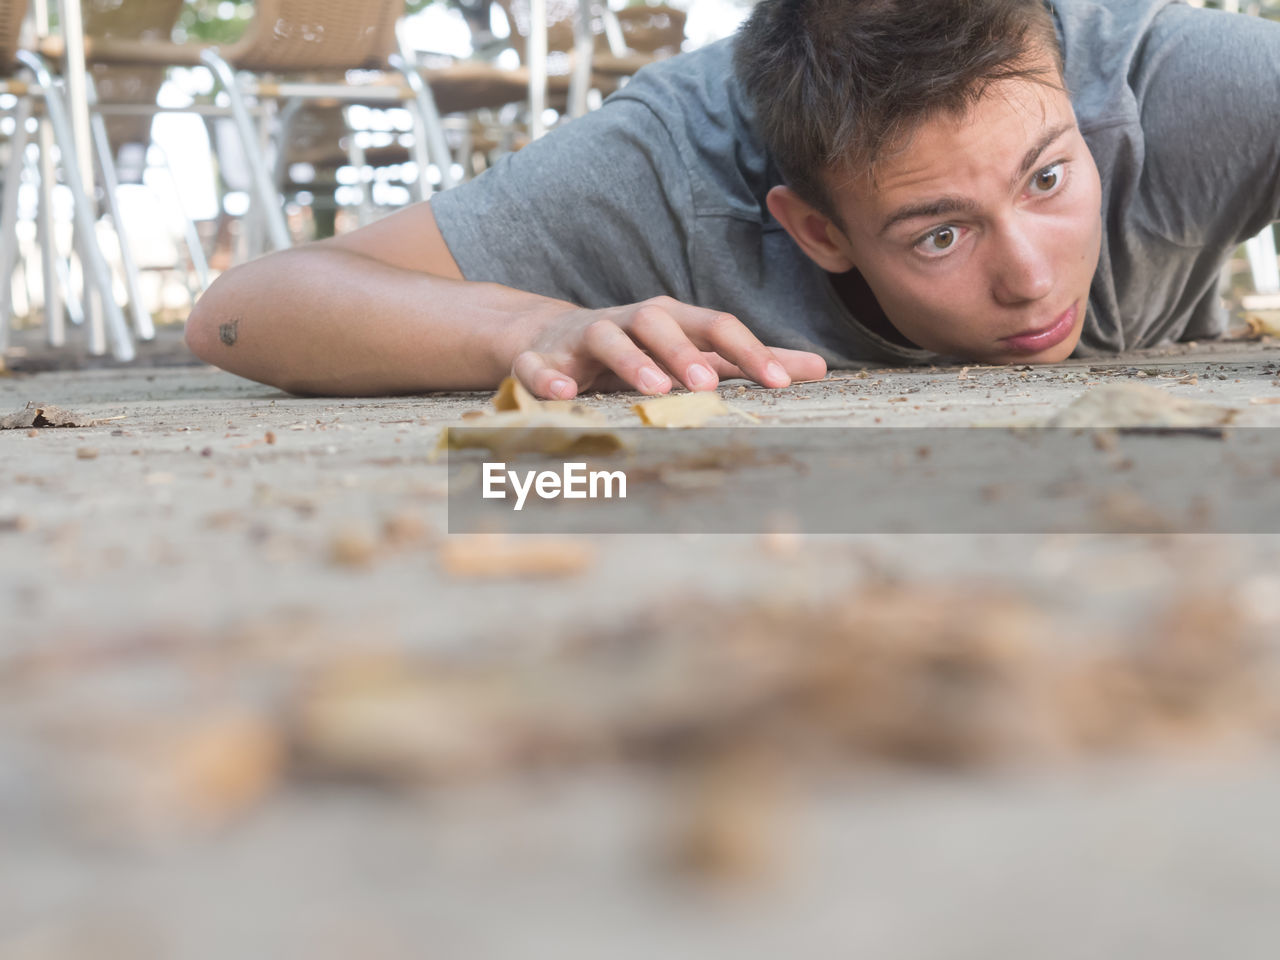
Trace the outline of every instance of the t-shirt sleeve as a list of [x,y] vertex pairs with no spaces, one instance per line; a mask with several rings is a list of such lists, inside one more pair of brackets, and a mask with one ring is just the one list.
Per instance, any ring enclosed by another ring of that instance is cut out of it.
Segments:
[[1165,8],[1155,19],[1130,78],[1140,102],[1145,149],[1142,183],[1154,230],[1173,242],[1190,245],[1238,243],[1256,234],[1271,221],[1280,220],[1280,23],[1249,16],[1177,5]]
[[438,226],[465,279],[493,282],[594,308],[629,303],[664,294],[686,301],[692,297],[688,244],[693,217],[689,174],[668,131],[649,105],[617,95],[596,111],[575,120],[500,161],[477,178],[433,197],[431,203]]

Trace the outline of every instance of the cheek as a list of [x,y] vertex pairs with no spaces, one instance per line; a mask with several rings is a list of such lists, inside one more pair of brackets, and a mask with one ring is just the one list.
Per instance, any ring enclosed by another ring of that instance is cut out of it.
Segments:
[[1100,251],[1102,235],[1101,188],[1096,168],[1091,166],[1086,187],[1080,200],[1078,210],[1080,237],[1080,247],[1083,258],[1090,272],[1095,269]]

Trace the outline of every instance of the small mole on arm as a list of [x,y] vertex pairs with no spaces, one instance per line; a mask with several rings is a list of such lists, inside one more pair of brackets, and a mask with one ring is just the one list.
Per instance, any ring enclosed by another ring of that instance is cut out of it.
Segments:
[[234,346],[236,342],[238,334],[238,325],[241,318],[236,318],[229,322],[219,325],[219,337],[221,342],[228,347]]

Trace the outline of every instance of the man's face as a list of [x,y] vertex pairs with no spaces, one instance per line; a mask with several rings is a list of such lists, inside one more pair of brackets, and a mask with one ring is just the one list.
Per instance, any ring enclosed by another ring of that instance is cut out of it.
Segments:
[[848,235],[831,224],[827,236],[860,271],[892,324],[916,345],[942,354],[984,362],[1057,362],[1069,356],[1080,338],[1091,281],[1098,261],[1101,237],[1100,184],[1094,160],[1076,125],[1067,93],[1038,82],[1015,80],[994,84],[967,115],[934,117],[919,128],[905,150],[892,154],[878,164],[874,184],[864,177],[833,190]]

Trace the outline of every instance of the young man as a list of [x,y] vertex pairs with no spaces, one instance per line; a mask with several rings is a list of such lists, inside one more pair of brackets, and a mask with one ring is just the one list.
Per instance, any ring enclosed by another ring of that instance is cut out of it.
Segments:
[[746,376],[772,388],[822,376],[827,364],[936,361],[1037,362],[1219,335],[1224,325],[1215,288],[1221,267],[1237,245],[1280,216],[1280,24],[1157,0],[761,0],[737,37],[647,68],[599,110],[551,134],[468,183],[348,235],[260,259],[225,274],[202,299],[188,324],[188,342],[199,357],[236,373],[299,393],[360,394],[489,388],[513,371],[539,397],[566,399],[588,389],[706,390],[725,377]]

